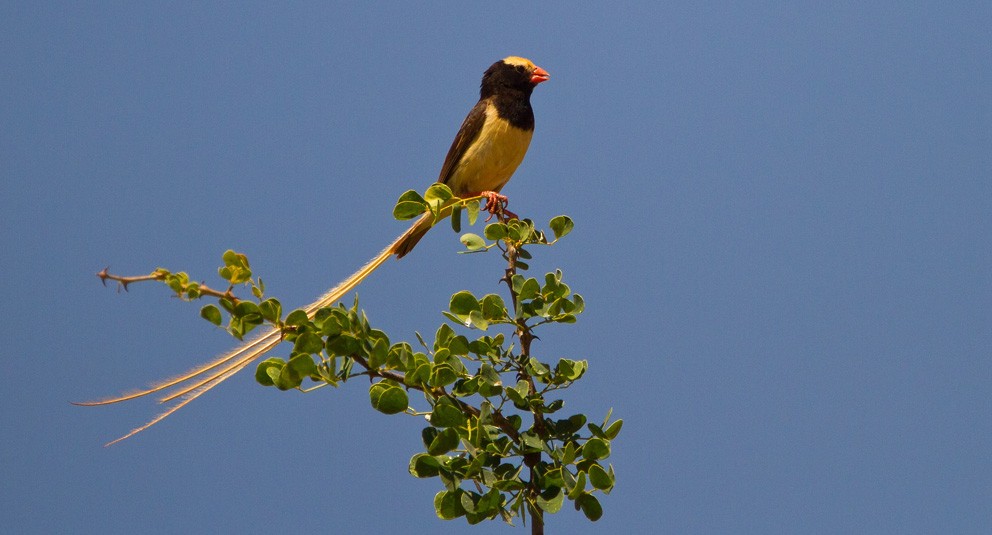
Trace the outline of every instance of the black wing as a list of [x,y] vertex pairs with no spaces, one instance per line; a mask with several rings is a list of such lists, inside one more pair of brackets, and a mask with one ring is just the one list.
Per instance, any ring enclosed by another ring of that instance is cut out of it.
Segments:
[[[484,99],[478,102],[469,113],[460,128],[448,152],[438,178],[438,182],[447,184],[451,178],[458,164],[472,143],[479,137],[486,119],[486,109],[488,105],[488,100]],[[456,195],[463,192],[454,192]]]

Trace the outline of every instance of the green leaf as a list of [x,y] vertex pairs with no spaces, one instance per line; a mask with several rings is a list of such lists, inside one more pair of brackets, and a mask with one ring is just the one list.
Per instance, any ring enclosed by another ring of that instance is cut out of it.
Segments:
[[[570,441],[562,449],[561,464],[566,465],[572,464],[576,457],[575,443]],[[581,416],[584,421],[585,415],[577,415],[572,418]]]
[[224,261],[225,265],[232,265],[238,263],[238,255],[235,251],[231,250],[227,250],[222,256],[222,260]]
[[455,405],[448,397],[441,397],[435,404],[429,419],[432,426],[444,428],[462,426],[465,422],[465,417],[460,408]]
[[[557,421],[555,426],[556,432],[563,436],[569,436],[579,431],[586,422],[588,418],[583,414],[576,414],[564,420]],[[571,462],[571,460],[563,461],[567,464]],[[568,446],[572,446],[570,442]]]
[[387,356],[387,367],[407,370],[410,368],[414,358],[414,354],[410,345],[405,342],[399,342],[390,346]]
[[233,285],[244,283],[251,279],[251,271],[248,262],[247,257],[232,250],[228,250],[222,256],[225,266],[218,270],[219,275]]
[[574,305],[573,314],[578,314],[584,311],[584,299],[578,294],[574,294],[572,300]]
[[290,326],[299,326],[309,322],[309,319],[305,311],[301,309],[296,309],[289,314],[286,319],[285,323]]
[[458,324],[462,326],[470,327],[471,323],[466,316],[466,318],[460,317],[447,311],[443,311],[440,313],[454,323]]
[[370,398],[373,408],[385,414],[395,414],[403,412],[408,408],[408,397],[406,391],[402,388],[394,384],[387,381],[381,381],[370,386]]
[[394,218],[398,220],[407,220],[419,216],[428,210],[428,203],[419,193],[413,190],[408,190],[399,197],[393,211]]
[[502,493],[495,489],[491,489],[479,499],[476,505],[476,511],[480,514],[488,515],[495,513],[503,502],[503,498]]
[[254,302],[248,301],[242,301],[235,305],[234,315],[241,317],[256,316],[261,317],[261,312],[258,306]]
[[[278,376],[272,378],[275,386],[281,390],[286,390],[297,388],[301,385],[303,379],[317,372],[316,366],[311,356],[306,354],[300,354],[290,359],[288,363],[279,370]],[[271,375],[275,369],[265,370]]]
[[291,358],[286,367],[293,370],[299,377],[304,378],[317,374],[317,366],[312,357],[308,354],[301,354]]
[[361,348],[361,343],[354,335],[347,333],[342,333],[336,336],[328,336],[325,347],[329,355],[337,355],[348,356],[358,353]]
[[440,468],[440,462],[432,456],[424,453],[419,453],[413,456],[409,464],[409,471],[412,476],[419,478],[424,478],[435,477],[439,474]]
[[[560,465],[556,470],[560,472],[562,483],[563,481],[563,487],[567,492],[570,495],[574,488],[577,482],[576,476],[564,465]],[[555,454],[560,454],[561,450],[560,448],[555,450]]]
[[479,392],[480,380],[477,376],[470,379],[458,379],[452,389],[452,394],[458,397],[467,397]]
[[476,222],[480,213],[480,205],[479,201],[473,201],[466,204],[468,225],[474,225]]
[[524,379],[520,379],[513,388],[517,392],[518,392],[520,396],[525,397],[530,394],[530,386],[528,382]]
[[441,455],[457,448],[460,441],[458,433],[455,428],[447,428],[436,435],[427,449],[428,454],[433,455]]
[[518,219],[515,219],[510,221],[506,224],[507,228],[507,235],[510,240],[516,242],[522,241],[530,232],[530,227],[522,221]]
[[555,378],[561,382],[578,380],[585,372],[587,370],[588,364],[586,360],[576,361],[568,359],[560,359],[555,369]]
[[486,245],[485,241],[480,237],[473,233],[465,233],[460,238],[460,242],[465,246],[468,251],[476,251],[484,249]]
[[190,282],[187,286],[185,291],[188,298],[192,300],[199,298],[200,294],[199,284],[194,282]]
[[446,386],[454,382],[458,379],[458,376],[450,365],[444,364],[433,366],[429,383],[431,386],[438,387]]
[[222,316],[219,308],[211,304],[212,305],[207,305],[201,308],[200,314],[202,318],[203,318],[217,326],[221,325],[222,321]]
[[550,372],[549,368],[545,364],[541,363],[537,358],[531,357],[528,362],[527,367],[527,372],[534,377],[541,378],[549,374]]
[[[455,332],[448,324],[442,324],[435,333],[435,343],[433,347],[435,350],[447,347],[451,339],[455,337]],[[417,332],[418,338],[426,348],[428,346],[419,335]]]
[[526,278],[522,283],[518,292],[518,298],[521,300],[525,300],[532,299],[540,295],[540,286],[537,280],[533,278]]
[[555,487],[550,487],[552,488],[545,489],[538,497],[536,501],[539,508],[543,511],[553,514],[558,512],[561,508],[565,495],[561,488]]
[[515,388],[505,388],[504,391],[506,395],[514,404],[518,409],[523,410],[528,410],[529,408],[527,403],[526,394],[522,394]]
[[469,323],[474,327],[480,330],[487,330],[489,323],[483,315],[481,310],[472,310],[469,315]]
[[568,216],[560,215],[562,216],[557,216],[551,219],[549,225],[557,240],[563,237],[573,230],[574,225],[573,221]]
[[440,432],[438,428],[431,426],[429,426],[422,429],[421,434],[422,441],[425,448],[429,447],[436,437]]
[[454,197],[453,193],[447,185],[440,183],[434,183],[427,189],[423,198],[429,204],[430,204],[435,212],[448,201]]
[[435,497],[434,504],[437,516],[444,520],[451,520],[462,516],[466,513],[461,504],[460,497],[461,489],[451,491],[447,490],[439,492]]
[[622,427],[623,423],[623,419],[618,419],[605,430],[604,434],[608,439],[612,440],[616,438],[620,431]]
[[451,339],[448,344],[448,349],[452,355],[463,356],[467,355],[469,351],[469,343],[466,337],[460,335]]
[[[476,513],[475,499],[477,499],[477,495],[475,496],[472,495],[476,493],[468,492],[462,492],[460,496],[461,505],[465,509],[467,514],[472,514]],[[470,523],[472,523],[470,519],[468,519]]]
[[459,204],[452,207],[451,214],[451,224],[452,228],[455,233],[459,233],[461,230],[461,216],[462,208]]
[[609,457],[610,453],[610,447],[608,441],[598,438],[591,438],[582,446],[582,454],[583,458],[591,461],[595,461]]
[[479,302],[471,292],[465,291],[460,291],[453,295],[450,301],[449,306],[450,311],[459,319],[462,324],[466,325],[472,322],[469,321],[472,312],[477,312],[481,313],[481,308]]
[[492,488],[497,490],[502,491],[510,492],[520,490],[526,487],[524,483],[518,480],[514,479],[510,479],[508,480],[503,480],[497,481],[493,483]]
[[586,517],[591,521],[596,521],[602,517],[603,510],[601,505],[596,497],[590,494],[583,494],[575,501],[576,508],[581,510]]
[[497,241],[507,237],[507,224],[496,222],[487,225],[484,230],[484,234],[486,238],[492,241]]
[[387,338],[378,338],[373,344],[372,350],[369,355],[369,368],[376,369],[380,368],[387,363],[388,357],[389,344]]
[[273,298],[269,298],[259,303],[259,310],[263,318],[268,321],[273,323],[279,321],[281,314],[281,303],[277,300]]
[[274,357],[265,360],[259,363],[256,369],[255,378],[257,382],[263,386],[275,386],[274,378],[277,378],[282,369],[287,364],[283,359]]
[[481,307],[482,314],[484,318],[490,321],[506,320],[508,313],[504,302],[500,296],[496,294],[487,294],[482,298]]
[[497,396],[503,393],[502,382],[500,375],[495,370],[492,365],[484,362],[477,376],[479,379],[479,393],[486,397]]
[[324,347],[324,343],[322,338],[311,332],[305,331],[298,335],[294,343],[293,353],[315,354],[319,353]]
[[592,423],[589,423],[587,427],[591,432],[594,436],[602,439],[606,439],[606,435],[600,426]]
[[521,444],[525,452],[543,451],[545,445],[541,437],[532,431],[527,431],[520,434]]
[[226,298],[219,298],[218,302],[219,302],[222,308],[230,314],[234,312],[234,303],[230,300]]
[[575,484],[571,489],[568,494],[568,498],[574,500],[580,496],[584,491],[586,483],[586,474],[583,472],[579,472],[576,478]]
[[407,372],[404,377],[404,383],[411,386],[420,387],[427,385],[430,379],[432,368],[432,364],[425,359],[423,360],[415,360],[414,363],[413,369]]
[[589,479],[593,487],[608,493],[614,487],[614,480],[600,464],[594,464],[589,467]]

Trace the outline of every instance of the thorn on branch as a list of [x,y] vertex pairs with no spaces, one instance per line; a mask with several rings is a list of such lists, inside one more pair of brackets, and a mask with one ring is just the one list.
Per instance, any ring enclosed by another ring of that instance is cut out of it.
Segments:
[[108,271],[110,266],[106,266],[105,268],[96,274],[101,280],[102,284],[106,287],[106,281],[109,276]]
[[118,283],[118,291],[122,290],[127,291],[130,283],[152,280],[163,280],[165,275],[159,272],[154,272],[148,275],[128,277],[116,275],[109,273],[109,266],[95,274],[100,278],[103,285],[106,286],[108,280],[114,281]]

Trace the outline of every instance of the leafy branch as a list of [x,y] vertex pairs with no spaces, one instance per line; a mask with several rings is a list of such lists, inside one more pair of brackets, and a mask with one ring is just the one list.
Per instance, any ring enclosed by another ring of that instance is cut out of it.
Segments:
[[[597,493],[609,493],[615,485],[614,467],[605,463],[623,420],[612,420],[609,411],[601,424],[590,423],[584,413],[558,417],[566,403],[556,395],[582,378],[588,369],[587,361],[562,358],[553,363],[540,360],[534,353],[535,331],[552,324],[574,324],[586,306],[581,296],[572,292],[560,269],[538,278],[525,276],[533,247],[554,245],[574,228],[571,218],[559,215],[549,222],[552,239],[529,220],[509,219],[497,209],[497,220],[486,225],[482,236],[466,233],[460,238],[468,253],[499,252],[505,264],[501,281],[505,286],[510,305],[496,292],[479,297],[465,290],[453,294],[443,315],[450,321],[440,325],[430,343],[417,333],[417,344],[391,341],[386,333],[373,327],[356,300],[350,308],[340,304],[319,309],[311,315],[299,308],[283,316],[281,302],[265,295],[261,279],[254,279],[246,256],[227,250],[219,275],[229,285],[223,292],[190,280],[189,275],[160,268],[147,275],[127,278],[101,271],[100,279],[115,281],[124,289],[133,282],[162,281],[183,300],[215,297],[219,304],[202,306],[201,316],[217,326],[227,320],[226,329],[239,340],[262,323],[274,327],[292,348],[286,358],[272,357],[259,363],[254,376],[261,385],[307,392],[323,386],[339,387],[358,377],[368,378],[371,407],[385,414],[405,414],[424,418],[428,424],[421,433],[424,450],[411,458],[408,471],[417,478],[439,478],[443,488],[434,498],[435,511],[442,520],[463,517],[471,524],[498,517],[508,521],[530,517],[532,533],[543,533],[545,513],[558,513],[566,498],[590,520],[598,520],[603,512]],[[453,229],[460,232],[462,212],[473,225],[479,214],[479,198],[459,199],[439,183],[422,195],[412,191],[402,194],[394,209],[394,217],[408,220],[429,212],[439,221],[450,214]],[[253,298],[241,300],[232,293],[237,285],[248,285]],[[421,394],[426,405],[422,411],[411,406],[409,392]],[[477,333],[471,338],[458,332],[455,327]]]

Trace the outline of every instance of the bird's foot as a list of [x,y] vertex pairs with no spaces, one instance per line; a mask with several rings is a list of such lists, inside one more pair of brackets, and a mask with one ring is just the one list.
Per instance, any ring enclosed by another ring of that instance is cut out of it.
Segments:
[[479,193],[479,196],[486,197],[487,201],[483,209],[490,214],[485,221],[488,222],[495,216],[498,220],[505,221],[511,219],[518,219],[517,215],[506,208],[508,204],[508,197],[493,191],[484,191]]

